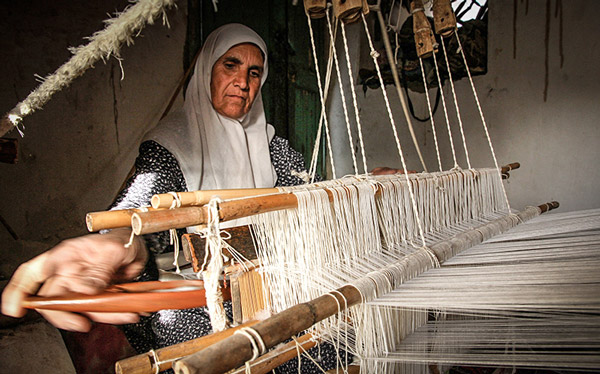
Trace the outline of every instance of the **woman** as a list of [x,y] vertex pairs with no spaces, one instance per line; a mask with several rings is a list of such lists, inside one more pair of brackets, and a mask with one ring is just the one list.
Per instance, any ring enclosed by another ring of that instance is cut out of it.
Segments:
[[[149,205],[152,195],[172,191],[211,189],[268,187],[301,184],[301,180],[292,175],[292,170],[303,171],[304,167],[302,156],[291,148],[286,141],[275,136],[273,127],[266,122],[260,90],[268,72],[267,51],[265,43],[254,31],[240,24],[230,24],[219,28],[208,36],[196,64],[194,74],[187,89],[183,108],[164,119],[146,136],[135,164],[135,172],[117,198],[111,209],[122,209]],[[40,285],[39,293],[50,296],[73,292],[93,294],[100,292],[111,283],[129,281],[137,276],[142,280],[155,279],[157,275],[152,256],[168,249],[168,237],[164,233],[137,238],[131,248],[123,248],[129,237],[130,230],[113,230],[103,235],[90,235],[68,240],[19,267],[3,293],[2,313],[16,317],[22,316],[25,312],[21,306],[23,298],[37,292]],[[124,328],[134,348],[143,351],[177,343],[210,333],[210,323],[204,308],[182,311],[162,311],[135,324]],[[42,311],[43,316],[59,328],[76,331],[89,331],[92,320],[112,324],[125,324],[138,322],[139,317],[135,314],[89,313],[85,315],[52,311]],[[332,348],[324,348],[320,353],[326,362],[334,363]],[[311,363],[302,361],[303,372],[316,372]]]

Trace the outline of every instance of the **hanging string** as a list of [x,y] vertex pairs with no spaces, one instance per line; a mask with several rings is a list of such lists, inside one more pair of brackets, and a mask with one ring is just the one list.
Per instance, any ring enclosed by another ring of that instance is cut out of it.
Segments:
[[312,53],[315,66],[315,70],[316,74],[319,93],[319,96],[321,103],[323,115],[322,117],[324,122],[327,141],[328,150],[330,158],[332,173],[334,180],[336,177],[335,166],[333,156],[329,131],[329,126],[325,112],[325,102],[322,84],[321,85],[321,80],[317,55],[314,37],[310,15],[305,11],[309,30],[310,39],[313,53]]
[[[488,129],[478,96],[473,81],[470,71],[460,39],[456,30],[455,31],[455,36],[457,40],[459,50],[462,56],[465,67],[476,103],[485,132],[492,155],[494,163],[494,165],[498,171],[499,174],[501,174],[501,169],[499,166],[497,159]],[[510,205],[504,186],[503,191],[507,206],[507,209],[510,213]]]
[[[333,48],[333,59],[338,81],[339,90],[341,97],[342,106],[347,130],[348,139],[349,141],[350,153],[352,157],[353,165],[355,174],[359,174],[357,165],[356,156],[354,149],[354,143],[348,115],[348,111],[346,102],[345,91],[343,87],[337,54],[336,50],[337,49]],[[331,24],[329,20],[329,9],[327,8],[326,12],[327,24],[330,37],[330,41],[331,45],[335,46],[335,39],[333,35]],[[341,22],[343,34],[345,38],[344,27],[344,23]],[[357,108],[355,107],[355,113]],[[353,89],[353,84],[351,86]],[[348,55],[347,58],[348,61]],[[363,152],[364,155],[364,149]]]
[[[383,95],[394,136],[406,179],[408,180],[408,171],[398,136],[394,119],[391,110],[385,87],[385,86],[377,60],[378,54],[373,45],[370,35],[365,17],[363,13],[361,13],[363,23],[369,44],[371,56],[374,62],[380,83]],[[425,239],[419,216],[417,216],[417,222],[422,241],[423,246],[425,246]],[[412,203],[416,212],[416,203],[412,189],[409,183],[409,189]]]
[[428,87],[425,75],[424,67],[423,62],[421,57],[419,57],[420,67],[424,85],[424,91],[426,98],[427,105],[433,134],[436,151],[439,167],[439,171],[443,171],[441,160],[438,142],[431,105],[429,96],[428,91]]
[[452,74],[450,65],[446,50],[444,39],[442,37],[441,43],[444,55],[448,73],[448,79],[450,84],[453,97],[455,105],[455,108],[459,125],[460,132],[462,137],[463,145],[465,151],[465,155],[468,169],[471,169],[471,165],[468,151],[460,112],[453,82]]
[[356,96],[355,87],[350,57],[345,30],[345,26],[344,22],[341,22],[341,28],[343,37],[343,41],[347,65],[348,73],[350,84],[354,108],[355,118],[357,125],[362,159],[363,163],[363,167],[364,173],[368,173],[368,170],[366,160],[366,154],[365,150],[363,137],[362,126],[360,118],[358,105]]
[[451,148],[454,164],[453,168],[459,168],[456,155],[449,118],[444,94],[443,93],[443,88],[442,81],[440,77],[436,53],[433,53],[434,63],[436,74],[438,84],[441,96],[442,103],[447,126],[447,129]]

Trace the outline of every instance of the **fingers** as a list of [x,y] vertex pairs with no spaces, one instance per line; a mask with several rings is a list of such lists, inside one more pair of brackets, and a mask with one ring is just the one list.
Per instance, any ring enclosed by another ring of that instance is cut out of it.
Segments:
[[135,313],[84,313],[87,317],[96,322],[117,325],[124,324],[135,323],[139,322],[139,315]]
[[91,328],[91,321],[84,316],[74,313],[67,312],[61,311],[41,310],[37,310],[41,315],[53,325],[58,328],[69,331],[82,332],[88,332]]
[[22,301],[29,295],[35,294],[41,285],[47,278],[49,273],[47,261],[47,254],[45,253],[21,265],[16,271],[7,286],[6,286],[2,295],[2,313],[9,316],[16,317],[23,317],[26,311],[22,306]]

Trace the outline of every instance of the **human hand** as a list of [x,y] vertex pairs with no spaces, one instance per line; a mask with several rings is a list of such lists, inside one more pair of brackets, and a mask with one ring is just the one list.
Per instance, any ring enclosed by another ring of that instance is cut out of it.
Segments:
[[[375,167],[371,172],[371,174],[376,175],[388,175],[400,173],[403,174],[405,170],[401,169],[398,169],[386,167]],[[416,171],[412,170],[408,170],[408,174],[416,173]]]
[[[52,296],[65,295],[72,293],[95,294],[99,293],[112,283],[128,281],[138,275],[144,267],[148,256],[143,241],[139,238],[135,238],[134,243],[127,249],[124,245],[129,241],[130,229],[117,229],[105,234],[94,234],[66,240],[48,251],[19,266],[2,294],[2,314],[21,318],[26,312],[22,305],[23,300],[29,295]],[[117,324],[138,322],[139,316],[134,313],[88,313],[84,315],[59,311],[40,311],[41,314],[57,328],[74,331],[89,331],[91,324],[90,319],[99,322]]]

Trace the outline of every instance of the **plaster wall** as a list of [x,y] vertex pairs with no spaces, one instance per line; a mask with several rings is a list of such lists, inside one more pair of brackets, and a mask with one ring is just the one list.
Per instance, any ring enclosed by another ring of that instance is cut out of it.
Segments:
[[[512,207],[517,209],[554,200],[561,202],[561,212],[600,207],[600,171],[596,164],[600,159],[600,104],[598,89],[600,81],[600,50],[596,36],[600,34],[600,25],[594,17],[600,10],[600,2],[579,0],[563,3],[561,12],[556,16],[555,1],[551,2],[548,19],[545,1],[516,2],[516,22],[513,28],[513,1],[490,1],[488,35],[488,71],[486,75],[473,77],[498,161],[502,165],[517,161],[521,163],[521,168],[513,172],[506,183],[507,191]],[[400,161],[389,122],[381,91],[369,89],[365,95],[359,94],[362,125],[364,129],[368,167],[383,166],[400,166]],[[455,84],[472,167],[494,166],[470,85],[466,78]],[[409,136],[394,85],[388,86],[387,90],[409,169],[422,170]],[[430,170],[438,170],[431,125],[413,121],[419,142],[426,157],[426,164]],[[444,170],[454,165],[441,103],[434,117],[439,139]],[[458,162],[461,167],[467,167],[449,84],[444,89]],[[416,112],[421,117],[428,116],[424,94],[410,93]],[[347,159],[338,174],[350,173]],[[547,55],[547,92],[545,97],[546,61]],[[348,147],[345,138],[339,146]],[[436,93],[432,89],[429,96],[433,99]],[[544,42],[548,26],[548,43]],[[562,20],[562,37],[560,31]]]
[[[105,210],[112,201],[133,164],[141,135],[157,122],[183,73],[182,58],[186,27],[186,1],[179,1],[178,8],[167,11],[170,29],[159,20],[143,29],[130,46],[124,45],[121,51],[122,64],[114,57],[98,62],[67,88],[55,94],[43,109],[24,118],[25,136],[21,139],[15,130],[5,136],[19,139],[19,161],[15,164],[0,163],[0,214],[18,236],[18,241],[10,235],[4,226],[0,226],[0,260],[31,257],[24,242],[44,243],[49,246],[63,239],[85,233],[85,214],[92,211]],[[131,4],[126,0],[93,1],[81,0],[57,0],[52,2],[33,0],[5,2],[0,4],[3,21],[0,25],[0,52],[2,56],[0,67],[0,112],[6,113],[38,85],[34,74],[45,76],[52,73],[71,57],[68,48],[87,43],[84,38],[103,28],[102,20]],[[11,274],[9,268],[2,271],[4,277]]]

